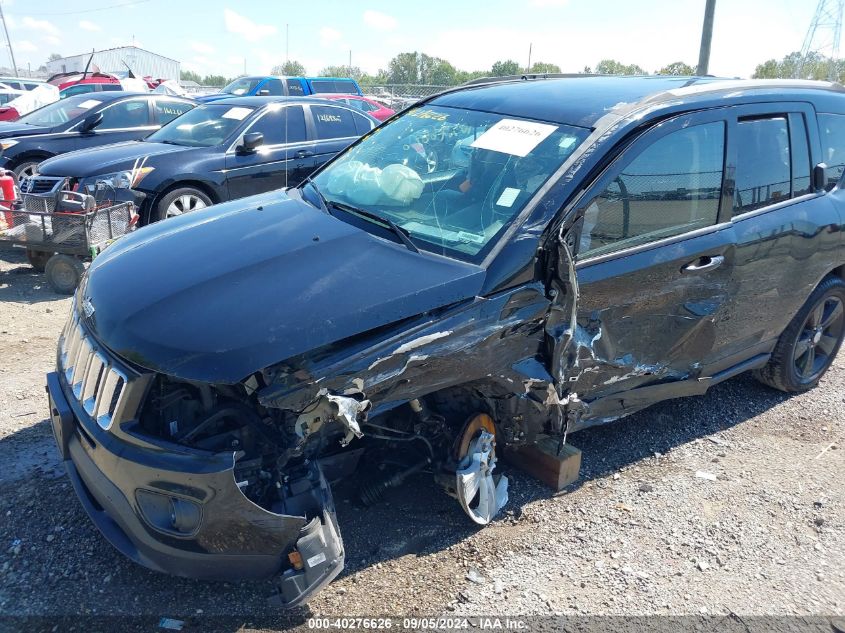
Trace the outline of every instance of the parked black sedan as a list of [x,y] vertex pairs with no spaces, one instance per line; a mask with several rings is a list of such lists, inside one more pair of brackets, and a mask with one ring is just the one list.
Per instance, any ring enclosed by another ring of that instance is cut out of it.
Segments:
[[132,190],[146,223],[204,208],[212,204],[298,184],[311,172],[379,123],[376,119],[346,106],[323,100],[298,97],[242,97],[198,106],[141,141],[121,143],[84,152],[76,152],[44,162],[38,167],[39,174],[26,185],[37,191],[52,189],[59,179],[68,179],[69,187],[93,188],[97,182],[105,182],[117,189]]
[[142,138],[194,107],[196,103],[189,99],[174,96],[121,92],[103,92],[92,95],[77,95],[49,104],[22,117],[15,122],[0,122],[0,168],[13,170],[19,177],[31,176],[36,166],[44,160],[67,152]]

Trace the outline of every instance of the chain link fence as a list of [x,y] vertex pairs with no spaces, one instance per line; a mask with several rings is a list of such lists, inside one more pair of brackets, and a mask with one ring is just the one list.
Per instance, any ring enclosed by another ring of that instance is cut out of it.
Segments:
[[436,94],[452,87],[444,85],[391,84],[383,85],[361,85],[364,95],[377,101],[396,111],[402,110],[412,105],[421,99]]

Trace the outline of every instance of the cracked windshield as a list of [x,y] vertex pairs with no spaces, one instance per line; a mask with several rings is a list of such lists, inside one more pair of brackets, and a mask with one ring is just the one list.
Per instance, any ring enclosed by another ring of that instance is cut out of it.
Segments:
[[430,106],[414,110],[378,129],[368,138],[313,179],[329,204],[337,203],[373,213],[398,225],[419,248],[464,259],[478,260],[483,250],[516,218],[535,192],[588,135],[587,129],[482,112],[443,107]]

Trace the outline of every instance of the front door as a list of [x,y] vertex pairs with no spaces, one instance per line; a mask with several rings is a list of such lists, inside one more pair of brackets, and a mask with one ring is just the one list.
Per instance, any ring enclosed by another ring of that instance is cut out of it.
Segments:
[[[138,140],[143,138],[159,128],[159,124],[152,119],[150,108],[151,104],[149,98],[139,98],[122,100],[104,107],[100,111],[103,116],[102,122],[91,132],[83,134],[75,133],[74,149],[80,149],[132,140]],[[99,103],[95,94],[89,101]],[[97,110],[91,109],[92,114]]]
[[713,112],[682,115],[654,126],[631,144],[589,188],[575,209],[580,219],[566,238],[575,256],[575,268],[579,292],[575,328],[557,367],[550,368],[560,382],[561,392],[575,393],[590,406],[587,416],[596,422],[630,412],[669,396],[671,388],[663,385],[698,378],[701,367],[712,353],[719,329],[730,326],[723,322],[726,304],[731,294],[731,280],[734,263],[734,239],[731,224],[722,222],[727,212],[723,185],[727,124],[722,114]]
[[244,132],[261,132],[264,137],[264,143],[251,153],[243,153],[237,149],[241,141],[236,142],[226,155],[227,184],[230,198],[234,199],[298,184],[314,168],[313,143],[308,140],[304,114],[302,106],[294,105],[270,109]]

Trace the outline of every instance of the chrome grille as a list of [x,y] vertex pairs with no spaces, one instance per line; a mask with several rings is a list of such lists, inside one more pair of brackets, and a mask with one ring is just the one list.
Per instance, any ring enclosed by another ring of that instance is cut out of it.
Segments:
[[63,177],[33,176],[22,180],[20,188],[22,193],[31,194],[42,194],[55,192],[60,186],[64,184],[67,179]]
[[74,396],[81,404],[83,408],[103,429],[108,431],[127,398],[128,378],[97,346],[81,325],[74,308],[71,317],[65,327],[60,340],[59,367]]

